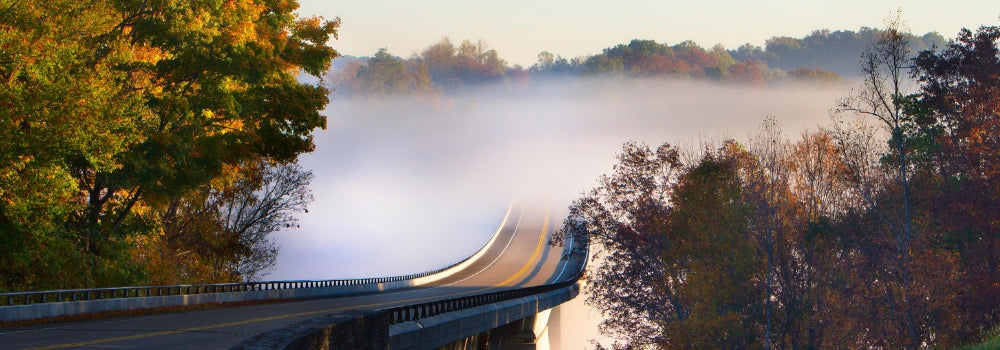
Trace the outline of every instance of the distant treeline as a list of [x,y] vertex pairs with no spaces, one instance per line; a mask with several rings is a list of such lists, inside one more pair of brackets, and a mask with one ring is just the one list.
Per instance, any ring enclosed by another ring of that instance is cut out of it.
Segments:
[[[337,60],[328,75],[328,82],[334,90],[346,95],[396,94],[436,96],[444,92],[484,83],[503,83],[514,89],[523,88],[540,79],[571,76],[598,76],[676,78],[738,83],[759,86],[789,81],[802,81],[825,84],[836,83],[844,77],[857,77],[858,58],[866,47],[881,35],[882,30],[864,27],[857,32],[818,30],[803,38],[775,37],[767,40],[764,47],[745,44],[734,50],[727,49],[720,43],[707,50],[691,40],[672,45],[649,40],[636,40],[605,49],[600,53],[589,57],[566,58],[546,51],[541,52],[536,63],[529,67],[510,65],[483,41],[464,40],[457,46],[447,37],[408,58],[395,57],[385,47],[370,57],[345,57]],[[933,32],[908,38],[913,52],[944,46],[947,42],[939,33]]]

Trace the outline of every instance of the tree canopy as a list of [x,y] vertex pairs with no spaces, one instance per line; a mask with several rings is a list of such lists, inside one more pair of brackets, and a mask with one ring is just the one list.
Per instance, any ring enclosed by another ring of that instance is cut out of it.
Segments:
[[3,109],[0,114],[0,222],[4,242],[0,258],[4,276],[0,289],[62,288],[137,283],[148,280],[149,262],[141,243],[162,238],[166,218],[176,213],[178,203],[196,200],[203,189],[229,187],[243,169],[255,169],[260,162],[288,163],[313,148],[311,132],[326,125],[320,111],[328,101],[325,87],[301,84],[294,77],[300,71],[319,76],[339,54],[326,43],[336,36],[340,21],[296,17],[296,1],[52,1],[14,1],[0,11],[0,72]]
[[[574,202],[560,234],[595,243],[588,277],[587,300],[605,314],[601,330],[615,339],[614,348],[779,348],[949,348],[974,341],[1000,328],[1000,270],[997,266],[1000,249],[1000,190],[997,98],[1000,84],[1000,28],[993,26],[963,31],[944,47],[911,53],[913,37],[899,26],[890,26],[865,48],[861,57],[861,86],[834,109],[841,121],[828,129],[805,133],[796,141],[786,140],[771,118],[746,142],[731,140],[690,152],[665,144],[654,149],[642,144],[626,143],[611,173],[600,178],[597,188]],[[653,53],[666,57],[673,48],[634,41],[634,47],[620,46],[606,54],[639,57]]]
[[[464,40],[457,45],[446,37],[408,58],[393,56],[387,48],[380,49],[373,56],[354,59],[337,66],[328,73],[329,85],[332,89],[356,96],[395,95],[413,95],[438,99],[441,95],[488,83],[497,83],[515,92],[531,85],[533,81],[574,77],[601,77],[699,80],[761,87],[788,82],[830,85],[843,83],[842,77],[858,77],[857,60],[869,42],[879,37],[885,30],[865,27],[857,31],[817,30],[802,38],[776,37],[768,39],[764,47],[747,44],[728,50],[721,43],[706,49],[689,40],[672,45],[651,40],[638,39],[604,49],[599,54],[569,58],[547,51],[539,52],[537,62],[529,67],[511,66],[483,40]],[[945,46],[945,39],[939,34],[932,32],[919,36],[906,34],[911,52]],[[390,57],[395,63],[385,64]]]

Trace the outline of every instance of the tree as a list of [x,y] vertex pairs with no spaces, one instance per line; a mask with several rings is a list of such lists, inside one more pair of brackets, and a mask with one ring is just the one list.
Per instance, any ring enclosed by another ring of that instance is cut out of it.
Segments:
[[453,83],[447,80],[456,74],[454,70],[456,49],[448,37],[444,37],[439,42],[428,47],[423,51],[420,56],[427,65],[431,75],[434,79],[435,83],[441,86],[449,86]]
[[459,87],[468,84],[476,84],[500,80],[508,71],[507,63],[501,58],[496,50],[487,50],[488,45],[484,41],[480,40],[475,43],[469,40],[464,40],[457,49],[446,36],[439,42],[428,47],[420,54],[419,59],[427,66],[431,77],[436,84],[447,90]]
[[799,81],[816,83],[826,85],[832,85],[841,82],[840,76],[836,73],[817,68],[816,69],[802,68],[797,68],[787,73],[789,77]]
[[[767,39],[764,50],[748,45],[737,49],[733,55],[738,60],[757,59],[766,61],[769,66],[789,71],[801,68],[826,70],[842,76],[854,78],[858,73],[855,61],[865,50],[869,43],[875,41],[884,34],[882,30],[868,27],[863,27],[856,31],[845,30],[831,31],[826,29],[816,30],[803,38],[775,37]],[[939,34],[931,32],[921,36],[905,34],[913,52],[943,45],[945,41]]]
[[665,325],[665,336],[671,349],[696,347],[736,349],[760,348],[765,343],[759,331],[766,316],[761,311],[767,293],[758,281],[766,279],[765,264],[760,257],[752,228],[753,205],[743,200],[744,182],[740,175],[750,156],[736,142],[727,142],[715,153],[706,152],[701,161],[681,177],[671,199],[674,206],[670,213],[669,229],[664,232],[669,248],[660,255],[680,283],[667,286],[681,291],[687,316],[670,325]]
[[599,181],[601,185],[573,204],[563,229],[554,241],[559,242],[561,236],[572,235],[577,242],[591,242],[592,260],[601,264],[589,273],[588,303],[600,308],[606,317],[600,326],[603,333],[616,335],[627,345],[637,346],[659,342],[665,323],[686,318],[690,311],[684,302],[681,289],[668,288],[669,284],[683,282],[683,271],[670,269],[659,256],[668,242],[658,234],[663,231],[670,196],[682,168],[677,149],[667,144],[662,145],[654,151],[647,146],[634,143],[626,143],[618,157],[619,162],[611,176],[602,176]]
[[[784,313],[782,325],[789,343],[779,343],[779,348],[817,348],[843,346],[842,339],[833,340],[837,334],[834,326],[846,318],[842,306],[851,304],[829,299],[837,292],[832,287],[842,280],[839,274],[843,269],[840,258],[851,255],[838,242],[839,237],[831,233],[831,223],[857,205],[850,201],[853,185],[843,180],[845,172],[839,149],[829,134],[820,131],[803,133],[799,141],[791,145],[788,155],[783,159],[789,173],[788,189],[794,198],[791,210],[787,241],[789,255],[782,257],[787,265],[783,265],[782,284],[780,298]],[[855,324],[854,319],[848,319],[847,324]]]
[[418,80],[408,72],[404,61],[391,55],[386,48],[381,48],[368,60],[366,64],[360,67],[356,73],[359,85],[354,92],[361,95],[387,95],[412,93],[418,91]]
[[153,279],[155,283],[174,284],[184,281],[257,280],[272,267],[276,260],[278,248],[271,235],[281,230],[298,226],[295,214],[304,212],[312,197],[308,188],[312,175],[295,164],[280,164],[264,161],[244,165],[234,170],[223,184],[202,188],[198,195],[174,200],[163,217],[164,235],[157,243],[162,259],[175,258],[170,264],[184,268],[164,271]]
[[[129,73],[118,69],[129,62],[128,41],[121,38],[99,39],[116,25],[115,18],[107,15],[111,10],[111,4],[63,1],[6,3],[0,14],[0,77],[3,85],[0,91],[0,165],[0,269],[3,273],[0,290],[36,288],[58,280],[73,285],[86,285],[96,280],[122,281],[134,277],[134,269],[122,259],[109,259],[112,263],[93,257],[92,252],[104,252],[109,257],[121,258],[125,241],[113,238],[97,242],[84,230],[65,230],[68,218],[87,209],[79,192],[86,174],[113,171],[123,166],[119,156],[128,146],[140,141],[136,122],[150,115],[140,94],[131,93],[116,82],[129,80]],[[87,164],[84,170],[77,164]]]
[[531,75],[542,76],[547,75],[551,76],[568,75],[574,75],[578,74],[585,64],[586,58],[580,57],[569,60],[559,55],[554,55],[546,50],[538,54],[538,60],[530,69]]
[[755,282],[764,279],[751,227],[752,205],[743,199],[743,166],[752,161],[736,142],[727,142],[719,150],[705,153],[697,165],[683,166],[677,149],[665,143],[654,151],[642,144],[626,143],[612,174],[601,178],[599,187],[575,202],[561,234],[574,236],[574,240],[592,242],[593,261],[600,264],[589,272],[588,302],[599,308],[606,317],[600,328],[607,334],[616,336],[618,348],[647,347],[668,348],[705,347],[728,348],[752,348],[760,346],[758,330],[762,323],[763,288]]
[[964,28],[956,38],[940,51],[928,50],[921,52],[915,60],[915,75],[920,83],[920,90],[915,96],[915,123],[919,125],[913,137],[925,139],[917,153],[930,173],[929,187],[940,189],[929,204],[936,214],[927,220],[942,234],[938,243],[959,253],[961,269],[961,299],[954,304],[963,318],[959,323],[966,325],[957,338],[968,339],[996,326],[1000,315],[1000,292],[995,286],[1000,285],[1000,236],[1000,210],[996,207],[1000,201],[1000,130],[1000,62],[998,44],[1000,40],[1000,27],[984,26],[973,32]]
[[749,144],[750,152],[755,155],[756,161],[748,168],[755,170],[747,176],[746,189],[743,195],[755,210],[753,230],[765,264],[764,291],[765,324],[764,339],[764,348],[768,349],[772,347],[772,317],[775,307],[774,300],[789,301],[776,295],[776,284],[786,289],[791,288],[791,282],[779,279],[790,275],[783,269],[788,267],[780,261],[785,256],[789,256],[790,250],[786,241],[788,218],[784,209],[788,207],[789,195],[789,174],[788,165],[785,161],[788,155],[788,146],[781,133],[774,118],[767,118],[759,131]]
[[[896,301],[902,328],[906,330],[906,340],[903,345],[908,348],[918,348],[923,340],[917,323],[913,297],[912,245],[916,233],[913,220],[911,186],[913,167],[911,156],[914,141],[910,137],[915,126],[913,116],[909,115],[905,97],[908,93],[906,71],[910,65],[910,47],[907,33],[898,11],[896,16],[890,20],[881,37],[867,48],[861,57],[862,88],[838,104],[837,112],[873,118],[889,137],[888,149],[884,159],[890,169],[891,179],[899,188],[899,197],[890,201],[883,201],[881,197],[888,193],[871,183],[879,180],[865,175],[871,167],[865,160],[871,158],[857,154],[855,159],[844,159],[852,176],[857,182],[862,196],[868,206],[888,229],[896,240],[895,263],[900,289],[890,288],[887,292],[892,294],[892,300]],[[846,151],[844,156],[852,156],[851,150],[863,151],[856,145],[849,145],[848,130],[836,129],[835,136]]]
[[[6,236],[50,254],[46,247],[62,247],[55,250],[71,258],[47,265],[24,263],[32,258],[5,252],[3,269],[10,278],[2,288],[87,287],[130,283],[144,278],[124,254],[142,237],[157,234],[162,228],[157,219],[172,201],[190,195],[221,176],[226,168],[264,159],[285,163],[313,149],[311,131],[326,124],[320,111],[328,101],[326,88],[300,83],[294,77],[299,70],[318,76],[338,53],[326,44],[337,32],[340,19],[298,18],[292,12],[298,7],[294,1],[201,2],[189,3],[129,1],[75,3],[59,0],[52,2],[23,1],[3,8],[0,41],[5,43],[1,61],[8,107],[0,122],[4,136],[0,197],[0,223]],[[37,269],[53,270],[77,260],[86,266],[66,271],[93,271],[93,275],[79,278],[38,278],[47,275]],[[25,209],[48,202],[55,205],[45,214],[30,213]],[[43,187],[20,187],[17,182]]]
[[711,68],[717,79],[722,78],[723,74],[727,73],[730,67],[737,63],[722,44],[716,44],[710,53],[712,64]]
[[760,68],[760,61],[746,61],[744,62],[737,63],[729,67],[728,74],[732,80],[738,83],[742,83],[754,86],[764,86],[765,84],[764,76]]

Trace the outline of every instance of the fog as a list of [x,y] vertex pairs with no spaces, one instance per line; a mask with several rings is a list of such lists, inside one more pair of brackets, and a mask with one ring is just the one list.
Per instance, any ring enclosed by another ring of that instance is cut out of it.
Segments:
[[435,101],[407,98],[361,99],[341,98],[334,92],[327,110],[328,128],[315,134],[316,151],[299,158],[303,167],[314,172],[312,187],[315,198],[307,213],[300,216],[301,228],[276,234],[281,247],[277,266],[268,279],[317,279],[385,276],[414,273],[446,266],[470,255],[487,241],[512,198],[548,203],[554,214],[564,214],[571,201],[594,186],[599,175],[610,171],[623,142],[634,140],[654,145],[666,142],[694,148],[705,140],[744,139],[768,116],[774,116],[787,134],[794,136],[825,123],[837,97],[847,93],[843,88],[795,86],[779,88],[736,87],[694,82],[573,80],[537,82],[525,90],[513,92],[501,87],[481,87]]

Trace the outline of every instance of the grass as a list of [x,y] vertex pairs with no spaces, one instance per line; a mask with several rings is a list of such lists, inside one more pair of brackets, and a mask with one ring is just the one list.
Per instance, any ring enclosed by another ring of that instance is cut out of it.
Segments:
[[968,345],[954,349],[957,350],[987,350],[1000,349],[1000,326],[984,334],[984,340],[980,343]]

